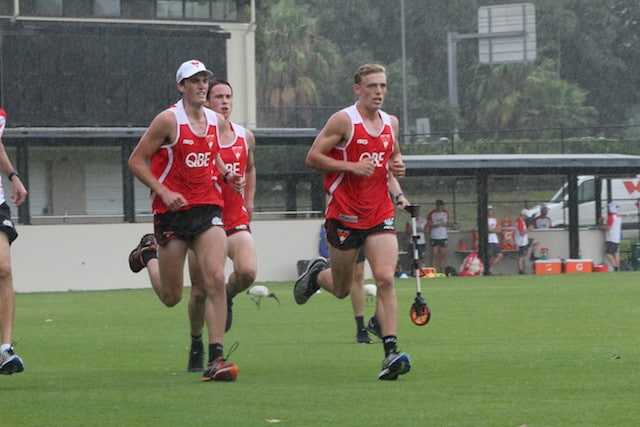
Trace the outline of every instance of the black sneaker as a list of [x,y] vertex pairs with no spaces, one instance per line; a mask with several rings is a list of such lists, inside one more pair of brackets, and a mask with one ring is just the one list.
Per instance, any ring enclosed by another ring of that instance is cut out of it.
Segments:
[[371,333],[377,337],[381,340],[382,340],[382,336],[380,328],[380,326],[375,315],[370,318],[370,319],[366,327],[367,331]]
[[320,288],[315,279],[318,273],[328,266],[328,262],[326,258],[319,256],[310,261],[307,268],[303,273],[296,281],[294,287],[294,298],[297,304],[305,304],[311,296]]
[[535,254],[532,253],[529,258],[531,262],[536,262],[534,261],[539,260],[539,257],[536,257]]
[[142,236],[142,237],[137,247],[133,250],[131,252],[129,256],[129,265],[132,272],[136,273],[142,270],[146,265],[144,259],[143,254],[149,251],[157,251],[157,245],[156,240],[153,234],[146,234]]
[[356,339],[357,343],[361,343],[368,344],[373,342],[370,338],[366,329],[362,329],[357,332]]
[[196,342],[192,342],[189,354],[188,367],[188,372],[200,372],[204,371],[204,359],[205,361],[204,347],[202,341]]
[[227,295],[227,313],[225,327],[225,332],[229,331],[231,327],[233,318],[232,305],[233,307],[233,297],[228,294]]

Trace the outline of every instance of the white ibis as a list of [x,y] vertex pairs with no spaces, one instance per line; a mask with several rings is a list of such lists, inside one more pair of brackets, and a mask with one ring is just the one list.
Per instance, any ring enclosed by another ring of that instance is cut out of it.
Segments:
[[276,299],[280,305],[280,303],[277,297],[274,293],[269,292],[269,290],[266,286],[260,285],[255,285],[249,289],[246,293],[252,296],[251,299],[256,303],[258,310],[260,307],[260,303],[262,298],[270,297]]
[[365,296],[367,300],[371,300],[377,296],[377,286],[374,284],[365,284],[364,287]]

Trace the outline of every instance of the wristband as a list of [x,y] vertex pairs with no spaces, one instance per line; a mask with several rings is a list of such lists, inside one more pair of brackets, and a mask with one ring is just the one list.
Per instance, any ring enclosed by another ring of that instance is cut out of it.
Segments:
[[399,198],[403,196],[403,193],[400,193],[396,195],[395,198],[395,203],[398,204],[399,204]]
[[232,174],[232,171],[227,171],[223,176],[223,180],[226,184],[227,182],[227,176],[230,174]]
[[11,181],[12,181],[13,177],[17,177],[20,178],[20,176],[17,172],[13,171],[12,172],[8,174],[8,180]]

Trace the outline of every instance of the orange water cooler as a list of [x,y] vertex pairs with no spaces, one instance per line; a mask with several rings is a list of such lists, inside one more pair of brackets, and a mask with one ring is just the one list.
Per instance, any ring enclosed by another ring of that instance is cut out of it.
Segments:
[[501,222],[500,241],[500,246],[501,250],[516,250],[515,241],[515,229],[511,220],[504,220]]

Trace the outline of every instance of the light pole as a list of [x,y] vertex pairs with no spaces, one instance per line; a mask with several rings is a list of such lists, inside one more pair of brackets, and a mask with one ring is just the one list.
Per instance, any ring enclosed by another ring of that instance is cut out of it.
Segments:
[[401,26],[401,39],[402,61],[402,86],[403,108],[403,143],[407,143],[408,128],[407,85],[406,56],[406,49],[405,26],[405,17],[404,0],[400,0]]

